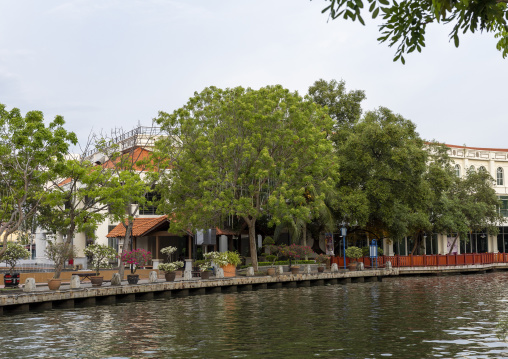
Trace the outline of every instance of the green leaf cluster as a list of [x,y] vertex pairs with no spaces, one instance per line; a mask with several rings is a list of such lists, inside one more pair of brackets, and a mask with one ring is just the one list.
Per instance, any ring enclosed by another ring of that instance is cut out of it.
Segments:
[[251,254],[256,252],[254,231],[256,220],[266,215],[271,225],[298,218],[309,221],[316,215],[324,204],[324,192],[326,188],[334,188],[338,172],[332,143],[329,138],[333,128],[333,122],[324,109],[312,102],[278,85],[255,90],[238,87],[230,89],[207,88],[190,99],[186,105],[170,114],[161,112],[157,120],[167,135],[159,144],[160,148],[172,149],[171,170],[165,173],[158,188],[162,196],[161,210],[175,215],[171,225],[172,229],[191,230],[219,226],[228,215],[242,218],[249,227]]
[[367,0],[368,11],[364,9],[364,2],[360,0],[329,0],[329,5],[324,8],[322,12],[328,12],[332,19],[342,18],[346,20],[358,21],[365,25],[362,15],[365,11],[369,12],[374,20],[381,13],[382,22],[380,29],[381,35],[377,41],[388,43],[390,47],[396,46],[394,61],[400,60],[404,65],[405,59],[403,55],[416,51],[420,52],[425,45],[425,37],[427,26],[433,23],[452,24],[453,28],[449,35],[455,46],[459,47],[459,36],[468,32],[474,33],[478,31],[494,33],[499,40],[496,46],[502,52],[504,58],[508,53],[508,44],[506,34],[508,29],[507,25],[508,15],[506,2],[502,0],[460,0],[456,1],[444,0],[421,1],[411,0],[398,1],[394,0]]

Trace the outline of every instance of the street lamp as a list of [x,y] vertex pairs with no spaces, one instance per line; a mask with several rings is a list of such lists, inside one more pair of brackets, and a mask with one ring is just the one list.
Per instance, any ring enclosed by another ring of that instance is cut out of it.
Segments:
[[341,235],[343,238],[343,249],[344,265],[344,269],[346,269],[346,262],[345,245],[346,239],[347,229],[344,222],[343,221],[341,231]]

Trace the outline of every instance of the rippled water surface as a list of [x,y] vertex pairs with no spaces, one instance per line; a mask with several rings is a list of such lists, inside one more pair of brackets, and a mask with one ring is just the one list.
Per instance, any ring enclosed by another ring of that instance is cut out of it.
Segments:
[[69,310],[57,310],[21,315],[0,317],[0,358],[312,358],[508,358],[508,345],[497,338],[497,322],[508,319],[508,272],[482,275],[390,279],[379,283],[365,283],[293,289],[272,289],[234,294],[217,294],[167,300],[151,301]]

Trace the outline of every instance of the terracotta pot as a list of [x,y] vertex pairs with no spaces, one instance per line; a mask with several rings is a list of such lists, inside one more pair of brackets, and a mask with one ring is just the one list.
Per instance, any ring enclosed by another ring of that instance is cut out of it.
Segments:
[[292,266],[290,269],[292,274],[294,275],[299,274],[300,267],[298,266]]
[[350,262],[347,266],[347,267],[349,270],[350,271],[356,271],[357,269],[358,262],[354,261],[356,262]]
[[271,276],[275,275],[275,268],[268,268],[267,271],[267,275]]
[[233,264],[229,264],[226,266],[220,267],[223,269],[224,273],[224,277],[235,277],[236,275],[236,266],[232,265]]
[[318,270],[319,273],[323,273],[325,269],[325,267],[323,266],[318,266],[317,270]]
[[60,288],[61,284],[61,279],[52,279],[48,280],[48,286],[50,290],[58,290]]
[[167,272],[166,271],[165,276],[166,281],[170,282],[174,281],[176,277],[176,273],[174,272]]
[[130,274],[128,275],[127,276],[128,284],[137,284],[139,280],[139,275],[134,274]]
[[102,286],[103,282],[103,276],[90,276],[90,279],[92,286],[97,287]]
[[201,274],[201,279],[209,279],[211,274],[211,271],[202,271]]

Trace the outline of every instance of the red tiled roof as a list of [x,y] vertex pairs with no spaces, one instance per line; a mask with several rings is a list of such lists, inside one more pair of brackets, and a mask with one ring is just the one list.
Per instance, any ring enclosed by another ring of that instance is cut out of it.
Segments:
[[[230,236],[238,235],[238,231],[235,231],[227,229],[221,229],[217,227],[216,228],[216,235],[232,235]],[[248,231],[242,230],[241,233],[243,234],[248,233]]]
[[[135,218],[133,223],[132,236],[135,237],[139,237],[144,235],[148,233],[154,229],[158,226],[166,221],[169,222],[167,214],[161,217],[153,218]],[[120,222],[116,227],[107,234],[107,238],[116,237],[124,237],[126,231],[125,226]]]

